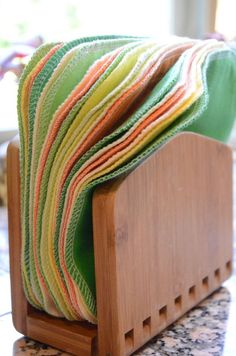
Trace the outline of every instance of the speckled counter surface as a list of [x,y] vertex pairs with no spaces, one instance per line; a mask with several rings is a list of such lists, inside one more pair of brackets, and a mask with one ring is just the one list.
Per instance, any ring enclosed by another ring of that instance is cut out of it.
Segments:
[[[171,355],[206,356],[210,355],[219,356],[236,356],[236,268],[234,268],[233,276],[218,290],[179,320],[153,339],[141,349],[134,354],[135,356],[148,355],[153,355],[166,356]],[[53,349],[49,346],[40,344],[23,337],[14,330],[11,319],[10,290],[10,285],[8,261],[7,230],[6,211],[0,207],[0,356],[21,355],[37,355],[41,356],[52,355],[60,356],[69,354]],[[236,266],[236,235],[234,241],[234,266]],[[234,176],[236,180],[236,170]],[[234,223],[236,228],[236,218]]]

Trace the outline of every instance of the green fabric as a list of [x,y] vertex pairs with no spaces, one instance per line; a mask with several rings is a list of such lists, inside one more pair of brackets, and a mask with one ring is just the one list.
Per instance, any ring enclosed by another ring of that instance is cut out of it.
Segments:
[[[236,81],[234,64],[235,56],[233,53],[229,52],[225,59],[225,53],[222,59],[214,62],[214,65],[211,65],[208,70],[208,76],[211,80],[208,85],[209,91],[214,91],[214,95],[209,95],[209,98],[207,112],[187,128],[187,130],[214,138],[223,142],[227,142],[234,124],[235,118],[235,112],[236,94],[235,85]],[[233,64],[227,65],[229,60]],[[232,78],[229,82],[228,78]],[[228,88],[225,90],[222,88]]]

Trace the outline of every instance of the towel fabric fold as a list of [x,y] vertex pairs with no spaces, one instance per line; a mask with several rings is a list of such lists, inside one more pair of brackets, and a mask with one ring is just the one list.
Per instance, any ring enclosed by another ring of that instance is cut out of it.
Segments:
[[21,148],[20,152],[21,158],[22,272],[25,294],[32,305],[52,315],[74,320],[85,319],[96,324],[96,305],[92,227],[91,198],[95,187],[99,184],[131,171],[171,137],[182,130],[187,129],[222,140],[227,139],[233,124],[236,112],[235,88],[236,84],[236,56],[224,43],[213,40],[205,41],[177,38],[164,42],[152,39],[122,36],[87,37],[68,43],[55,43],[42,46],[34,55],[23,73],[19,86],[18,109]]

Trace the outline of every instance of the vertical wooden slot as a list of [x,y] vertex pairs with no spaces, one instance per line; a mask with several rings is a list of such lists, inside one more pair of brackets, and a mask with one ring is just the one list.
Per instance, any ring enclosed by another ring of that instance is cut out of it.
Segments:
[[232,271],[232,263],[233,262],[229,261],[226,263],[226,268],[229,273],[233,272]]
[[175,303],[175,309],[177,312],[181,311],[182,303],[182,297],[180,294],[177,298],[176,296],[174,303]]
[[217,281],[220,281],[220,270],[218,267],[214,272],[214,276]]
[[159,310],[159,314],[160,322],[161,324],[166,322],[167,320],[167,307],[166,305],[164,306],[160,309]]
[[209,287],[209,280],[208,276],[207,276],[203,278],[202,281],[202,286],[205,291],[207,291]]
[[188,295],[189,293],[189,298],[192,300],[194,300],[196,296],[196,286],[194,285],[190,287],[189,290]]
[[127,352],[131,351],[133,349],[134,345],[134,331],[132,328],[130,331],[125,334],[125,347]]
[[151,334],[151,317],[149,317],[143,321],[143,328],[144,336],[147,337]]

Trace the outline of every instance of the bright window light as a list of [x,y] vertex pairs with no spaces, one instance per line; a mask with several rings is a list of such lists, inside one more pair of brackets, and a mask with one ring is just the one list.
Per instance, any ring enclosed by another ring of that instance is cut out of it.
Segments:
[[119,0],[119,2],[114,2],[110,0],[101,0],[97,1],[93,0],[60,0],[23,0],[19,1],[9,0],[0,0],[0,20],[1,26],[0,41],[16,39],[23,36],[42,35],[45,40],[66,40],[86,35],[107,34],[127,34],[149,36],[167,36],[172,33],[172,25],[171,12],[172,0],[163,1],[161,0],[148,0],[144,1],[126,0]]

